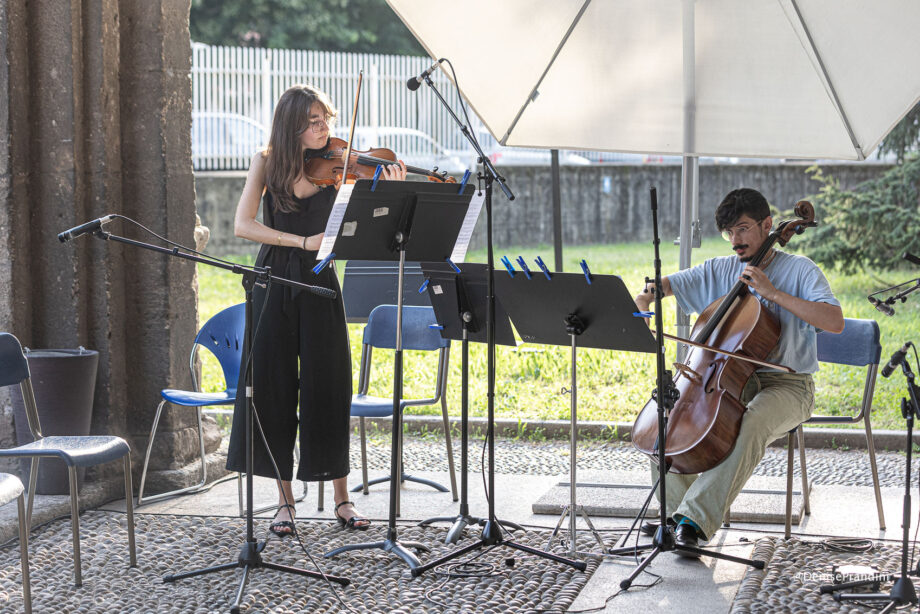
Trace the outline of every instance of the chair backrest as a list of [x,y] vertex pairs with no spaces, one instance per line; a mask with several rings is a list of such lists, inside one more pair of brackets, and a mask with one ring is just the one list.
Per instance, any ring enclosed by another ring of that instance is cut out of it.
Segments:
[[222,369],[228,392],[235,392],[238,384],[241,357],[245,335],[245,304],[241,303],[227,308],[213,316],[202,326],[195,339],[195,344],[207,348],[217,359]]
[[846,318],[844,329],[840,334],[822,332],[817,335],[817,346],[818,360],[821,362],[859,367],[867,367],[861,404],[857,413],[850,416],[828,416],[814,415],[806,422],[822,424],[837,424],[854,423],[864,419],[868,425],[881,351],[879,326],[875,320],[857,319]]
[[[399,268],[398,262],[350,260],[345,265],[342,293],[347,323],[366,323],[370,313],[375,307],[384,304],[394,304],[399,296],[397,287]],[[426,278],[418,262],[407,262],[404,267],[403,288],[403,305],[431,306],[428,292],[420,293],[416,291]]]
[[[451,340],[442,338],[439,329],[428,327],[437,323],[433,307],[404,306],[402,322],[402,349],[407,350],[435,350],[449,347]],[[397,305],[380,305],[371,312],[364,330],[363,343],[372,347],[396,349]]]
[[0,333],[0,388],[12,385],[19,384],[30,430],[36,440],[42,437],[41,428],[33,391],[28,363],[18,339],[10,333]]
[[11,334],[7,333],[0,333],[0,387],[4,387],[19,384],[25,379],[30,377],[29,367],[21,346],[17,338]]
[[866,366],[879,364],[881,352],[879,324],[874,320],[868,319],[856,319],[846,318],[844,330],[839,334],[823,332],[817,335],[817,345],[818,361],[823,362],[856,366]]

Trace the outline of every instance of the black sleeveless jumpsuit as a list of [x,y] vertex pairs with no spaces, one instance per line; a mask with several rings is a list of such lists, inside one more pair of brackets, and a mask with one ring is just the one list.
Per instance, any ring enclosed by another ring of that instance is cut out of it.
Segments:
[[[253,326],[257,327],[253,353],[254,405],[282,480],[291,480],[293,472],[293,447],[299,423],[301,454],[297,479],[304,481],[325,481],[346,476],[349,472],[349,432],[352,385],[350,349],[343,301],[333,263],[314,275],[317,251],[263,244],[256,261],[259,266],[270,266],[274,275],[336,290],[337,298],[332,300],[301,290],[273,284],[267,297],[265,288],[256,286],[253,291]],[[335,189],[327,188],[308,198],[295,200],[299,210],[289,213],[274,210],[272,195],[266,190],[262,203],[263,223],[280,232],[309,236],[323,232],[336,194]],[[227,469],[245,472],[245,372],[242,366],[228,452]],[[272,478],[276,477],[258,429],[254,427],[254,475]]]

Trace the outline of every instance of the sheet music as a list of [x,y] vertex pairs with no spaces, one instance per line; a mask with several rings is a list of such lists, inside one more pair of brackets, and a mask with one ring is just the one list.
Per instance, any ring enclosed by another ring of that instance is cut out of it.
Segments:
[[479,190],[474,193],[459,233],[452,253],[450,257],[451,261],[455,263],[463,263],[471,240],[476,223],[480,214],[485,197],[485,191]]
[[331,252],[338,235],[344,216],[345,211],[355,185],[354,183],[342,185],[339,189],[327,222],[320,248],[317,255],[317,260],[322,260],[328,256]]

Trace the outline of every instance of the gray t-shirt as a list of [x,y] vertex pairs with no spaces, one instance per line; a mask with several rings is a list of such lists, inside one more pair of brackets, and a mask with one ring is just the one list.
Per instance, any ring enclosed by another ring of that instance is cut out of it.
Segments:
[[[685,312],[698,314],[714,301],[730,291],[746,266],[737,255],[711,258],[697,266],[667,276],[672,290],[680,306]],[[840,305],[834,295],[824,274],[809,258],[779,251],[764,272],[777,290],[805,300]],[[781,307],[761,297],[755,293],[762,303],[778,317],[781,327],[779,342],[772,352],[766,357],[766,361],[787,366],[800,373],[815,373],[818,369],[816,337],[817,329]],[[776,371],[773,369],[761,368],[757,371]]]

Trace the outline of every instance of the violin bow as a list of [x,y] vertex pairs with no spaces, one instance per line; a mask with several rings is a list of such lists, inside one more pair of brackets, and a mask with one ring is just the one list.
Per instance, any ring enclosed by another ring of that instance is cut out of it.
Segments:
[[363,79],[363,68],[359,72],[351,120],[344,161],[342,176],[342,186],[347,182],[347,174],[356,123],[356,119],[361,90]]

